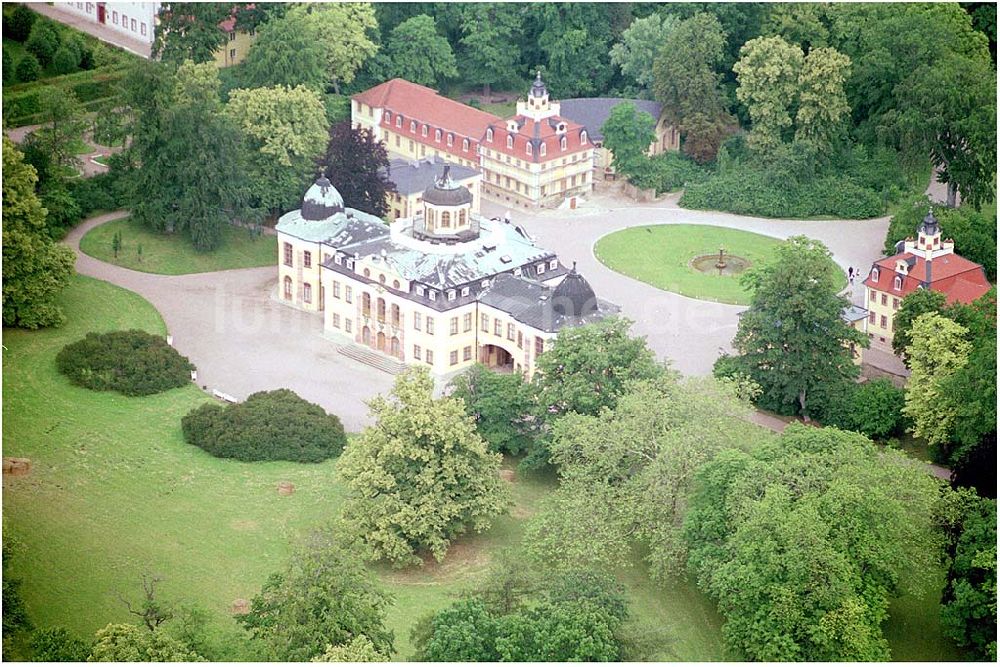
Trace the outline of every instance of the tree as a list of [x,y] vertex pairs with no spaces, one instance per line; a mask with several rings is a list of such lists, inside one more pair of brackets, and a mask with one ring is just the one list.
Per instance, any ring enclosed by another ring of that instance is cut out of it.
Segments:
[[9,50],[4,50],[2,53],[2,69],[3,85],[5,86],[10,85],[16,82],[15,62]]
[[648,95],[653,87],[654,77],[654,64],[661,49],[679,22],[675,16],[653,13],[647,17],[634,20],[622,34],[622,40],[611,47],[610,54],[611,62],[619,68],[623,75],[635,81],[640,93]]
[[37,80],[41,74],[42,70],[41,66],[37,58],[32,53],[26,53],[18,62],[16,68],[16,77],[19,82],[25,83]]
[[[974,470],[977,450],[989,448],[991,441],[995,449],[997,417],[996,379],[997,375],[996,346],[996,334],[975,339],[970,352],[968,363],[941,383],[942,402],[955,407],[955,420],[951,435],[954,445],[949,457],[958,477],[967,477],[967,472],[978,478]],[[988,470],[975,485],[982,495],[989,496],[995,495],[995,476]]]
[[224,3],[195,3],[187,2],[177,3],[171,2],[162,4],[156,23],[152,48],[152,56],[162,61],[179,65],[187,61],[198,63],[212,62],[217,51],[226,45],[228,36],[218,25],[231,16],[233,5]]
[[584,29],[571,29],[550,40],[545,48],[548,61],[546,72],[548,79],[547,84],[554,97],[576,97],[594,94],[602,90],[605,83],[607,74],[603,60],[607,55],[607,50]]
[[148,631],[129,624],[110,624],[96,632],[96,639],[88,659],[89,662],[179,662],[202,661],[202,657],[190,650],[181,642],[169,636],[162,630]]
[[210,63],[201,64],[185,63],[174,73],[161,64],[144,62],[131,71],[125,85],[125,100],[132,112],[129,157],[138,167],[128,175],[128,197],[133,218],[157,231],[168,233],[185,231],[198,251],[214,250],[221,243],[223,227],[232,219],[246,219],[254,214],[248,205],[248,190],[246,182],[246,160],[239,131],[224,112],[220,101],[217,69]]
[[743,388],[735,382],[693,378],[682,380],[669,373],[652,380],[634,382],[613,407],[593,416],[570,414],[554,423],[550,459],[559,471],[560,486],[528,524],[526,546],[534,561],[558,572],[575,567],[596,570],[603,566],[616,567],[630,565],[635,541],[643,546],[651,574],[657,579],[683,570],[685,546],[680,534],[696,469],[725,449],[746,449],[765,434],[746,420],[750,407],[739,396]]
[[493,371],[480,364],[476,364],[466,372],[455,377],[451,383],[451,396],[462,400],[467,414],[474,419],[478,433],[488,442],[493,451],[515,455],[530,448],[533,439],[533,420],[529,417],[535,412],[535,403],[531,385],[526,382],[520,373],[501,373]]
[[325,651],[320,655],[312,658],[311,662],[390,662],[390,655],[378,650],[372,641],[366,635],[358,635],[343,645],[328,645]]
[[740,50],[740,60],[732,67],[739,83],[736,93],[738,100],[747,106],[753,127],[747,137],[747,146],[765,156],[771,154],[784,140],[783,136],[793,125],[791,110],[796,100],[804,57],[800,47],[789,44],[779,37],[759,37],[746,43]]
[[604,146],[612,152],[614,169],[629,175],[636,166],[645,160],[649,146],[657,140],[654,131],[656,120],[649,114],[643,111],[638,111],[631,102],[621,102],[614,107],[601,129],[604,139]]
[[360,536],[374,560],[388,560],[396,567],[421,563],[421,556],[428,551],[438,562],[442,561],[452,540],[468,531],[482,532],[511,505],[510,491],[498,476],[502,455],[490,453],[486,442],[478,435],[460,400],[450,397],[433,399],[433,382],[426,369],[411,369],[397,378],[390,400],[379,396],[368,403],[376,424],[365,429],[360,438],[349,444],[341,458],[338,473],[347,486],[349,495],[344,508],[344,518],[354,533]]
[[388,211],[387,195],[395,191],[395,187],[388,178],[388,155],[383,143],[374,138],[370,130],[352,128],[349,119],[331,126],[324,159],[323,173],[339,191],[347,205],[377,216],[384,216]]
[[849,116],[850,111],[844,88],[845,82],[850,72],[850,59],[834,49],[826,47],[813,48],[805,57],[798,79],[798,110],[795,117],[795,141],[808,141],[822,149],[828,148],[841,127],[842,121]]
[[378,50],[378,45],[368,36],[378,29],[373,6],[369,3],[322,3],[290,8],[289,13],[301,11],[308,12],[307,25],[311,26],[315,39],[320,43],[325,59],[326,73],[336,92],[340,94],[340,86],[352,83],[356,73],[366,60],[374,56]]
[[735,363],[763,389],[759,403],[780,411],[792,406],[800,415],[809,416],[808,398],[811,393],[857,376],[858,370],[852,359],[851,345],[867,345],[866,337],[845,323],[840,314],[849,302],[838,294],[841,274],[832,261],[830,252],[821,242],[799,236],[789,239],[778,247],[775,259],[763,266],[746,272],[740,282],[752,292],[750,306],[741,316],[733,346],[739,354]]
[[906,356],[906,349],[912,344],[911,331],[914,322],[922,315],[929,313],[943,314],[946,303],[946,297],[943,293],[928,289],[919,289],[904,297],[893,319],[893,352],[902,358],[909,365],[909,361]]
[[156,597],[156,584],[162,581],[160,577],[143,574],[141,578],[143,590],[143,597],[140,603],[133,606],[132,602],[120,595],[119,598],[130,614],[140,617],[148,630],[153,633],[164,623],[172,619],[174,615],[172,605],[165,603]]
[[390,74],[387,78],[397,77],[426,86],[440,85],[445,79],[459,76],[455,58],[447,39],[438,33],[433,17],[421,14],[403,22],[393,29],[386,44],[385,53]]
[[53,56],[52,63],[53,70],[58,74],[68,74],[78,70],[80,59],[80,55],[79,51],[75,51],[65,43],[58,48]]
[[947,545],[949,568],[946,587],[942,597],[941,618],[945,633],[960,646],[971,650],[976,660],[996,661],[997,611],[996,584],[996,520],[997,512],[996,501],[980,498],[967,491],[955,494],[960,513],[948,527],[951,539]]
[[85,110],[72,90],[64,90],[48,85],[39,94],[39,103],[43,111],[41,115],[42,125],[42,132],[33,135],[32,140],[37,141],[41,149],[46,152],[52,164],[70,168],[79,167],[79,161],[72,147],[79,139],[86,126]]
[[939,169],[939,180],[948,186],[948,206],[956,207],[958,193],[969,203],[977,208],[995,198],[996,188],[996,98],[997,94],[995,70],[987,53],[971,57],[951,53],[913,72],[898,86],[899,111],[893,115],[903,145],[911,150],[929,154],[933,163]]
[[299,10],[294,8],[282,17],[270,21],[261,27],[257,39],[251,47],[243,64],[240,80],[244,88],[256,88],[281,85],[290,87],[305,86],[322,94],[330,77],[326,69],[326,54],[316,29],[317,21],[303,9]]
[[18,3],[11,12],[9,23],[5,22],[4,31],[7,37],[18,42],[23,42],[27,40],[31,33],[32,28],[39,15],[32,10],[28,6]]
[[53,244],[46,231],[46,213],[34,191],[37,178],[34,168],[23,163],[23,156],[9,139],[3,137],[3,324],[31,329],[62,324],[65,318],[55,301],[60,291],[67,285],[74,272],[75,256],[69,248]]
[[267,660],[285,662],[306,661],[323,654],[328,645],[341,646],[356,638],[366,638],[378,654],[391,655],[393,648],[393,634],[384,627],[386,612],[393,599],[378,586],[375,576],[365,568],[356,549],[344,542],[331,530],[312,532],[303,543],[296,548],[283,571],[270,575],[259,593],[252,599],[250,612],[236,617],[238,622],[265,646]]
[[881,630],[889,600],[905,591],[922,590],[934,570],[941,544],[932,516],[939,494],[939,482],[900,452],[877,449],[862,435],[792,424],[777,442],[765,442],[747,453],[731,451],[720,454],[696,473],[695,491],[685,523],[685,537],[690,550],[688,565],[697,578],[699,587],[717,599],[724,620],[723,635],[726,644],[747,660],[801,661],[888,660],[890,651]]
[[25,47],[28,52],[34,55],[42,66],[46,66],[50,64],[55,53],[60,46],[61,40],[59,32],[52,22],[43,18],[33,23],[29,37],[25,43]]
[[50,627],[33,631],[29,644],[31,648],[33,661],[42,662],[82,662],[86,661],[91,651],[90,646],[74,634],[62,627]]
[[763,36],[780,36],[790,43],[797,44],[807,53],[811,47],[826,47],[829,39],[829,31],[827,14],[825,5],[811,3],[776,3],[767,6],[767,15],[760,30]]
[[231,92],[225,111],[235,125],[242,131],[249,158],[248,180],[257,206],[273,213],[294,208],[313,173],[315,160],[323,153],[328,135],[323,101],[316,92],[302,85],[292,88],[278,86],[270,88],[238,89]]
[[664,116],[684,135],[683,151],[701,163],[714,160],[728,127],[734,124],[719,86],[721,78],[716,69],[724,56],[725,35],[717,18],[710,14],[702,13],[680,22],[669,34],[653,65],[653,91],[655,99],[662,104]]
[[504,3],[477,3],[462,6],[462,37],[460,43],[463,48],[461,60],[464,80],[483,84],[483,98],[489,99],[492,85],[510,79],[512,73],[520,71],[519,51],[512,47],[521,31],[522,13],[521,6]]
[[932,446],[948,443],[956,417],[955,407],[941,400],[942,384],[957,371],[968,363],[970,344],[966,339],[968,329],[941,315],[934,313],[928,313],[915,318],[910,333],[912,343],[905,349],[911,369],[904,412],[913,422],[912,432],[915,436],[925,438]]

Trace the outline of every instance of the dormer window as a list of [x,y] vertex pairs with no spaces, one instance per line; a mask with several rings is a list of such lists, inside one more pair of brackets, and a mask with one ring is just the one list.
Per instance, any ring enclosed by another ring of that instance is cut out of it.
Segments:
[[469,140],[467,139],[463,139],[462,148],[463,152],[467,152],[469,150],[470,144]]
[[427,137],[428,135],[429,130],[429,126],[425,123],[422,127],[422,131],[421,133],[423,137]]
[[541,274],[545,272],[546,268],[546,266],[544,262],[537,265],[537,273]]
[[557,269],[558,265],[558,260],[554,259],[551,259],[549,263],[549,269],[553,270]]
[[461,295],[464,297],[469,296],[470,292],[470,288],[468,287],[463,287],[461,291]]
[[507,138],[507,148],[512,149],[514,145],[514,140],[512,135],[508,135]]
[[436,129],[435,132],[435,140],[436,142],[440,142],[442,137],[442,133],[441,129]]
[[526,143],[526,152],[528,156],[532,156],[533,152],[533,149],[531,143],[529,142],[530,143]]
[[871,276],[872,280],[877,282],[879,279],[879,271],[877,267],[876,267],[872,269]]
[[482,279],[481,286],[483,288],[485,288],[489,286],[489,281],[488,279],[484,279],[483,281]]
[[385,114],[385,118],[387,123],[391,123],[392,117],[392,113],[386,110]]
[[454,139],[454,135],[450,132],[447,136],[447,138],[446,142],[448,147],[452,147]]
[[562,150],[566,150],[567,146],[567,140],[565,136],[563,136],[560,140],[560,149]]
[[493,142],[494,138],[494,132],[492,128],[487,128],[486,135],[486,140],[489,142]]
[[580,138],[581,144],[587,144],[588,142],[588,136],[586,130],[584,130],[586,129],[582,130],[580,134]]
[[447,297],[449,301],[451,301],[455,300],[456,296],[456,294],[455,290],[449,290],[447,293]]
[[429,293],[428,298],[433,301],[436,300],[437,292],[433,290],[432,289]]
[[410,125],[410,132],[415,134],[416,130],[416,122],[411,120]]
[[335,255],[334,258],[334,263],[338,265],[342,265],[342,257],[339,255]]
[[402,126],[402,121],[403,119],[401,115],[397,115],[396,118],[396,122],[395,124],[397,128],[401,128]]
[[897,275],[894,279],[894,289],[896,290],[900,290],[902,286],[902,277]]
[[546,156],[547,151],[546,146],[543,142],[540,146],[539,153],[542,157]]
[[416,288],[416,294],[422,298],[425,294],[425,288],[422,286],[418,285]]
[[564,133],[566,130],[566,126],[564,123],[560,122],[557,126],[557,132],[560,133]]

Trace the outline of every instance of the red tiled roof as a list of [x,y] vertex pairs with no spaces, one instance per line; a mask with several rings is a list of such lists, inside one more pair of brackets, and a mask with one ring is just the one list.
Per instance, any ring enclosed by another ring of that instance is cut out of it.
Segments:
[[[931,289],[946,295],[947,303],[970,303],[990,290],[990,286],[982,266],[953,253],[935,257],[931,263]],[[876,261],[871,268],[879,267],[879,279],[874,281],[871,270],[863,284],[872,289],[903,297],[915,291],[922,285],[926,275],[926,260],[911,253],[901,253]],[[908,274],[904,275],[900,289],[895,289],[896,266],[897,260],[912,262],[908,270]]]
[[[497,116],[468,106],[440,95],[433,89],[401,79],[395,78],[355,95],[351,98],[374,108],[382,108],[392,112],[392,119],[383,118],[382,126],[395,128],[425,143],[434,143],[434,129],[441,129],[443,133],[451,132],[459,136],[478,142],[485,132],[486,126],[502,120]],[[417,122],[416,133],[409,132],[409,123],[412,119]],[[404,117],[400,127],[396,128],[395,121],[397,113]],[[428,137],[423,137],[421,127],[424,123],[429,126]],[[445,147],[444,136],[440,145]]]
[[[486,137],[483,138],[483,145],[498,151],[528,161],[537,162],[548,161],[560,155],[569,155],[579,151],[587,150],[593,147],[588,137],[586,144],[582,140],[586,128],[560,116],[553,116],[537,121],[520,114],[512,119],[517,121],[519,128],[517,133],[508,132],[506,123],[501,122],[490,125],[494,131],[494,137],[492,142],[487,141]],[[561,141],[563,134],[558,133],[556,128],[559,123],[565,123],[566,149],[561,149]],[[529,156],[526,146],[530,141],[533,150]],[[542,157],[540,147],[544,144],[546,148],[546,154]],[[512,146],[508,147],[508,136],[513,138]]]
[[[233,31],[235,27],[237,7],[234,6],[230,17],[217,24],[221,30],[228,33]],[[245,6],[245,9],[251,10],[255,8],[255,3],[250,3]]]

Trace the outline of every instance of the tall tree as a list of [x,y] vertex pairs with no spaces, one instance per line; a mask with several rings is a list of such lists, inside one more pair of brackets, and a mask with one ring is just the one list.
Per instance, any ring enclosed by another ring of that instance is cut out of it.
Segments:
[[88,661],[93,662],[183,662],[200,661],[205,660],[179,641],[171,637],[162,630],[151,631],[127,624],[109,624],[96,633],[96,639],[91,651]]
[[2,183],[3,255],[3,324],[31,329],[62,324],[65,318],[55,301],[62,289],[67,286],[74,271],[75,257],[71,249],[53,243],[46,230],[46,212],[35,193],[36,173],[34,168],[24,163],[23,156],[5,135],[3,139],[3,179]]
[[129,154],[139,166],[129,176],[129,196],[133,218],[155,230],[168,233],[185,231],[199,251],[213,250],[221,243],[223,227],[232,219],[245,219],[252,214],[247,204],[246,161],[239,131],[223,110],[219,97],[218,71],[213,64],[183,63],[174,74],[165,65],[143,62],[132,70],[126,83],[125,99],[133,114]]
[[510,492],[498,475],[502,455],[491,453],[458,399],[447,397],[433,399],[433,381],[426,369],[412,369],[398,377],[390,400],[379,396],[368,403],[376,423],[346,448],[337,469],[350,494],[344,508],[345,521],[360,537],[374,559],[390,561],[395,567],[421,563],[424,553],[443,561],[452,540],[466,532],[486,530],[496,516],[503,514],[511,504]]
[[949,442],[956,417],[955,407],[942,399],[942,384],[967,363],[971,345],[966,339],[968,329],[937,313],[927,313],[916,318],[910,330],[911,343],[905,350],[912,371],[907,386],[906,404],[903,412],[913,421],[912,431],[915,436],[924,438],[932,445],[940,445]]
[[544,56],[546,80],[554,97],[571,97],[593,94],[605,90],[614,73],[609,57],[612,35],[607,4],[589,3],[540,3],[530,8],[538,13],[542,29],[538,36],[538,46]]
[[43,110],[41,115],[43,132],[33,136],[37,140],[39,147],[47,153],[52,164],[71,168],[80,165],[73,149],[73,144],[77,143],[87,124],[85,117],[85,110],[72,90],[64,90],[49,86],[42,89],[39,94],[39,104]]
[[752,123],[751,130],[747,137],[747,145],[762,155],[770,155],[785,139],[784,135],[792,128],[792,108],[796,100],[804,57],[800,47],[788,43],[779,37],[759,37],[747,42],[740,51],[741,58],[732,68],[738,79],[737,98],[747,106]]
[[650,146],[656,139],[654,131],[656,119],[644,111],[637,110],[632,102],[621,102],[614,107],[601,129],[604,139],[603,145],[612,152],[614,169],[629,175],[636,165],[644,161]]
[[761,28],[761,35],[766,36],[779,36],[791,43],[797,44],[807,53],[811,48],[828,46],[829,34],[828,18],[825,5],[818,3],[775,3],[767,5],[767,13]]
[[698,471],[684,532],[690,549],[688,563],[700,587],[719,601],[725,643],[745,659],[771,661],[887,660],[891,656],[881,628],[889,600],[907,591],[925,591],[942,545],[932,517],[939,495],[939,481],[932,478],[922,467],[899,452],[877,449],[865,437],[829,428],[817,429],[792,424],[777,442],[767,442],[748,453],[723,452]]
[[399,77],[418,84],[429,86],[441,85],[446,79],[459,76],[455,58],[448,40],[438,33],[434,18],[422,14],[406,20],[395,28],[389,36],[384,53],[390,74],[387,78]]
[[827,47],[818,47],[807,53],[798,77],[798,109],[795,116],[795,140],[809,142],[820,149],[826,149],[842,128],[842,124],[850,112],[844,88],[844,84],[850,72],[850,59],[834,49]]
[[684,139],[683,151],[702,163],[714,160],[728,127],[736,122],[728,112],[726,102],[720,88],[721,77],[716,70],[724,55],[726,37],[718,20],[710,14],[702,13],[680,22],[669,34],[653,65],[653,91],[655,98],[663,105],[665,117],[681,132]]
[[370,662],[391,662],[390,657],[387,653],[381,652],[367,636],[359,634],[346,643],[338,645],[328,645],[323,653],[311,659],[312,662],[347,662],[351,663]]
[[250,49],[244,62],[239,77],[243,87],[252,88],[282,85],[293,87],[302,85],[322,93],[332,74],[327,71],[327,53],[316,28],[319,22],[303,8],[293,8],[283,16],[271,20],[261,27],[256,40]]
[[452,397],[462,399],[467,414],[475,420],[477,431],[490,444],[493,451],[516,455],[528,449],[533,441],[535,426],[531,415],[536,411],[532,388],[519,373],[502,373],[491,370],[479,363],[455,378],[450,383]]
[[359,638],[366,638],[378,653],[389,656],[393,649],[393,634],[385,628],[385,614],[393,599],[379,587],[374,575],[366,569],[357,551],[343,542],[330,530],[312,532],[302,544],[297,546],[285,568],[269,577],[259,593],[252,599],[250,612],[237,616],[238,622],[266,647],[266,659],[273,661],[306,661],[323,654],[328,645],[341,646]]
[[666,42],[670,34],[680,21],[673,16],[654,13],[647,17],[636,19],[622,34],[621,41],[613,45],[610,52],[611,62],[621,69],[623,75],[634,81],[640,94],[649,95],[653,86],[654,76],[653,72],[654,64],[661,49]]
[[288,14],[303,13],[307,16],[305,24],[309,29],[311,38],[316,40],[321,46],[325,61],[325,70],[328,81],[339,95],[341,85],[350,84],[363,63],[378,51],[378,46],[371,38],[377,30],[374,7],[369,3],[321,3],[291,7]]
[[946,306],[946,297],[943,293],[927,289],[920,289],[904,297],[899,308],[893,318],[893,352],[903,358],[904,362],[909,366],[906,350],[912,343],[911,332],[912,325],[918,317],[927,313],[934,313],[943,314]]
[[368,129],[354,129],[347,120],[330,127],[329,138],[324,158],[323,173],[339,191],[348,206],[379,216],[384,216],[388,211],[387,193],[395,192],[395,186],[388,178],[388,156],[384,144],[376,139]]
[[241,130],[247,147],[249,165],[248,178],[257,206],[273,213],[294,208],[314,171],[315,162],[324,152],[328,135],[323,101],[315,91],[300,85],[294,88],[279,86],[269,88],[239,89],[232,91],[225,112]]
[[520,70],[519,51],[511,46],[517,41],[521,28],[522,10],[519,5],[507,3],[475,3],[462,6],[462,50],[461,67],[466,81],[483,84],[483,96],[489,99],[492,85],[512,80]]
[[867,346],[867,338],[847,324],[841,317],[843,309],[849,305],[847,299],[838,294],[842,274],[831,261],[831,254],[821,242],[797,235],[789,239],[778,247],[774,260],[745,274],[740,282],[752,291],[751,305],[741,316],[733,346],[738,351],[737,365],[762,388],[761,402],[774,410],[794,406],[800,415],[811,415],[808,400],[811,393],[857,377],[858,369],[852,358],[851,345]]
[[224,47],[229,37],[218,25],[232,15],[234,4],[218,3],[169,2],[161,5],[156,23],[152,48],[152,57],[177,65],[189,60],[198,63],[212,62],[215,56],[215,52]]

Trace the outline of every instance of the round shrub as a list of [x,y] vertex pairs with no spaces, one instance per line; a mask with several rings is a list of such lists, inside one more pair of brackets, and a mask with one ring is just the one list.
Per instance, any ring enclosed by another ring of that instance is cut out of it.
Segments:
[[31,53],[36,56],[41,64],[46,65],[50,63],[61,42],[60,34],[51,22],[44,20],[39,20],[34,23],[24,47]]
[[303,399],[289,389],[253,393],[244,403],[225,405],[210,403],[195,409],[182,419],[182,430],[186,441],[217,457],[249,461],[272,461],[319,462],[340,454],[346,444],[344,429],[338,417],[328,414],[319,406]]
[[16,77],[19,82],[29,82],[37,80],[41,74],[42,70],[41,66],[37,58],[31,54],[25,54],[18,63],[16,69]]
[[8,49],[2,52],[2,81],[4,86],[12,84],[16,81],[15,62]]
[[13,10],[10,15],[9,23],[5,26],[4,36],[18,42],[24,42],[28,37],[35,22],[39,15],[23,4],[18,4]]
[[90,646],[85,642],[63,627],[53,627],[33,631],[29,643],[32,650],[34,661],[43,662],[85,662],[90,653]]
[[185,385],[190,379],[190,372],[195,366],[166,343],[163,337],[136,330],[103,333],[90,333],[83,339],[68,345],[60,351],[56,358],[58,370],[69,377],[72,383],[98,391],[113,390],[128,396],[141,396],[153,394]]
[[58,74],[68,74],[77,70],[79,63],[79,53],[70,48],[65,44],[57,49],[53,57],[52,64],[53,70]]

